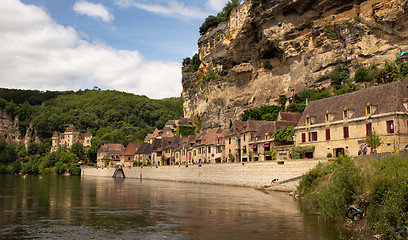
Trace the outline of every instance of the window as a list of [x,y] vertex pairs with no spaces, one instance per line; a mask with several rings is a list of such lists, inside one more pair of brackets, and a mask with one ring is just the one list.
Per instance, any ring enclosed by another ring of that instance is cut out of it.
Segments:
[[311,133],[312,135],[312,141],[317,141],[317,132],[313,132]]
[[348,118],[348,112],[349,111],[345,110],[343,112],[343,118],[346,119]]
[[372,126],[372,124],[371,123],[367,123],[366,126],[366,134],[367,136],[371,134]]
[[317,141],[317,132],[309,132],[308,134],[308,138],[309,142],[312,141]]
[[330,118],[329,113],[326,113],[325,116],[325,121],[328,122],[330,121]]
[[211,147],[208,147],[208,153],[211,153]]
[[343,127],[343,134],[344,138],[349,138],[349,127],[347,126],[345,127]]
[[302,133],[302,143],[306,142],[306,133]]
[[326,129],[326,140],[330,140],[330,129]]
[[198,149],[198,154],[201,154],[201,148]]
[[386,122],[387,124],[387,133],[391,134],[394,133],[394,127],[393,120],[390,120]]
[[306,118],[306,125],[310,125],[310,117],[308,115]]
[[231,137],[229,137],[229,144],[231,144]]
[[371,106],[367,106],[366,109],[366,115],[370,115],[371,113]]
[[245,134],[243,134],[243,141],[245,141]]
[[178,153],[177,152],[175,156],[176,156],[177,159],[178,157]]

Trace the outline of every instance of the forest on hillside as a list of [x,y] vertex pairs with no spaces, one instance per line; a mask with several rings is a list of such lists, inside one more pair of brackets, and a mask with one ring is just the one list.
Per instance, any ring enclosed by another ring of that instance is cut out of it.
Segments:
[[[96,87],[90,90],[56,92],[50,91],[44,92],[33,90],[0,89],[0,108],[13,118],[17,116],[20,120],[18,126],[23,137],[31,122],[42,142],[40,146],[31,147],[31,153],[26,152],[20,155],[26,156],[32,154],[46,156],[51,146],[51,138],[54,132],[63,132],[71,123],[81,132],[90,131],[93,135],[92,148],[82,157],[86,157],[94,163],[96,159],[96,152],[103,143],[121,143],[125,146],[130,142],[142,142],[145,136],[156,128],[162,128],[168,119],[178,119],[183,116],[182,102],[181,98],[170,98],[158,100],[154,100],[147,97],[116,91],[103,91]],[[15,146],[12,152],[12,158],[21,158],[13,152],[21,152],[21,147]],[[10,157],[0,153],[1,162],[9,161]],[[0,152],[4,150],[7,154],[7,145],[0,146]]]

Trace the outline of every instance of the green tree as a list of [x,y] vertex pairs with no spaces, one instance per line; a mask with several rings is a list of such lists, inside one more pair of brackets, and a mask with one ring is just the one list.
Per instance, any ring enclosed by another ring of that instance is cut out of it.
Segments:
[[349,72],[348,68],[345,65],[341,64],[337,64],[335,68],[330,75],[331,83],[331,84],[335,89],[339,89],[344,81],[348,79],[349,79]]
[[200,27],[199,32],[201,36],[205,34],[210,28],[215,27],[220,23],[228,20],[229,17],[233,9],[241,4],[241,0],[231,0],[226,3],[224,7],[220,13],[218,13],[216,17],[212,15],[208,16]]
[[373,76],[371,75],[370,74],[367,68],[363,67],[361,67],[357,69],[354,76],[354,81],[357,82],[369,82],[373,81]]
[[[374,131],[372,131],[372,137],[370,134],[366,136],[363,140],[366,143],[369,148],[377,149],[379,147],[383,144],[381,137]],[[372,145],[371,142],[371,138],[372,140]]]
[[284,142],[289,142],[293,141],[294,131],[294,127],[292,126],[284,126],[284,127],[280,129],[273,134],[273,136],[276,140]]
[[379,83],[383,83],[383,84],[392,82],[396,80],[398,76],[398,70],[396,65],[388,61],[384,64],[386,65],[380,70],[376,79],[377,82]]
[[86,160],[86,155],[83,145],[81,144],[83,143],[77,142],[73,144],[70,149],[70,152],[76,155],[79,159],[80,160]]

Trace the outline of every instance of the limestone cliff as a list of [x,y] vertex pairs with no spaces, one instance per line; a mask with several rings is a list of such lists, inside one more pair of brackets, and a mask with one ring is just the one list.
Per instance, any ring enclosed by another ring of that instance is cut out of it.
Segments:
[[[348,64],[352,74],[359,66],[366,66],[373,63],[382,64],[387,60],[391,61],[403,51],[408,51],[408,0],[268,0],[258,6],[252,6],[251,1],[247,1],[233,11],[228,21],[220,24],[203,35],[198,41],[200,59],[202,63],[196,73],[190,73],[184,67],[182,80],[183,88],[182,97],[184,101],[184,117],[200,116],[204,128],[219,126],[228,127],[230,120],[236,120],[245,109],[275,103],[278,96],[287,92],[289,88],[300,82],[309,87],[318,87],[329,83],[329,75],[338,63]],[[203,81],[202,77],[212,72],[216,72],[217,79]],[[266,61],[270,65],[265,68]]]

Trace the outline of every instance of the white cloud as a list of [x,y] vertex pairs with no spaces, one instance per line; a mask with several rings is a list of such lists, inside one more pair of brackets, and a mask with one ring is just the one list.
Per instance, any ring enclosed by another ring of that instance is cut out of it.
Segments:
[[31,5],[24,5],[18,0],[0,0],[0,7],[0,87],[9,88],[51,90],[62,90],[91,88],[96,85],[104,89],[112,89],[144,95],[153,98],[161,98],[175,96],[179,96],[181,91],[181,63],[156,61],[148,61],[137,51],[118,50],[100,42],[89,42],[80,38],[80,34],[71,27],[65,27],[58,24],[42,9]]
[[169,1],[167,5],[154,4],[150,3],[143,3],[139,1],[131,0],[115,0],[115,4],[121,7],[126,7],[124,8],[133,7],[146,11],[171,17],[179,18],[198,19],[203,19],[209,15],[208,12],[203,12],[200,8],[196,7],[190,7],[186,6],[182,3],[173,0]]
[[79,1],[74,4],[73,9],[76,12],[82,15],[87,15],[91,17],[101,18],[103,22],[110,22],[114,20],[114,16],[108,11],[108,9],[101,4],[100,3],[96,4],[85,1]]
[[218,12],[220,12],[228,1],[229,0],[208,0],[207,5],[212,9]]

